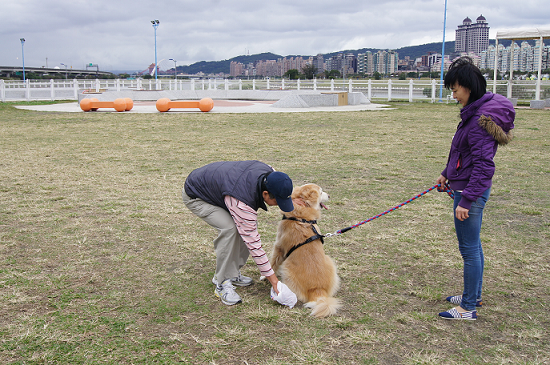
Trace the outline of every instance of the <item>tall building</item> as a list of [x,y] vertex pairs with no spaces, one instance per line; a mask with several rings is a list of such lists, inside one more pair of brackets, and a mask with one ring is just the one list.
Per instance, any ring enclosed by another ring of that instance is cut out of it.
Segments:
[[277,76],[281,76],[280,71],[280,67],[278,67],[278,64],[276,60],[260,60],[256,62],[256,74],[260,76],[271,76],[275,77]]
[[542,52],[542,70],[546,70],[550,69],[550,46],[544,46]]
[[243,74],[244,68],[244,64],[239,62],[232,61],[230,64],[230,76],[235,77],[242,76]]
[[534,47],[530,45],[528,41],[523,41],[520,47],[516,42],[512,42],[510,46],[505,47],[501,44],[498,45],[498,52],[494,45],[489,46],[487,50],[481,53],[481,69],[494,69],[495,56],[498,61],[497,68],[502,72],[509,72],[512,60],[512,46],[513,48],[513,71],[534,72],[538,71],[540,47],[542,46],[542,55],[541,70],[545,70],[549,68],[549,60],[550,46],[545,46],[538,41]]
[[[526,41],[522,41],[520,48],[520,71],[528,72],[534,70],[535,60],[535,53],[533,47]],[[538,58],[536,64],[538,68]],[[538,48],[536,54],[538,55]]]
[[[421,56],[421,66],[426,67],[431,67],[430,61],[432,60],[433,61],[432,55],[438,53],[431,51],[430,51],[426,54]],[[438,56],[441,57],[441,55]],[[437,62],[437,59],[436,60]]]
[[384,75],[388,75],[398,71],[399,60],[398,53],[392,50],[382,50],[375,53],[368,51],[365,53],[361,53],[357,55],[356,65],[356,72],[368,75],[373,75],[375,71]]
[[371,51],[366,51],[366,53],[362,53],[358,54],[357,59],[357,72],[360,73],[368,75],[373,75],[374,71],[374,60],[373,55]]
[[[489,46],[487,50],[483,51],[481,54],[481,62],[480,69],[494,69],[495,63],[495,56],[498,62],[497,66],[499,70],[502,70],[502,57],[505,52],[505,48],[502,44],[498,44],[498,49],[493,45]],[[515,58],[518,59],[518,53],[516,53]]]
[[288,58],[284,57],[277,60],[277,63],[280,68],[278,76],[282,76],[288,71],[293,69],[298,70],[300,73],[307,64],[313,61],[309,59],[305,60],[301,57],[295,57],[297,58],[292,57]]
[[337,54],[332,56],[327,59],[327,64],[326,69],[330,71],[335,70],[342,71],[344,63],[344,55],[341,51]]
[[463,24],[458,26],[458,28],[455,32],[455,53],[474,53],[479,55],[489,47],[489,27],[485,17],[481,14],[476,20],[475,24],[472,23],[471,19],[467,17],[463,20]]
[[[509,71],[511,67],[512,57],[512,48],[513,50],[514,58],[513,71],[519,71],[519,66],[521,62],[521,57],[520,48],[515,41],[510,46],[503,49],[499,54],[501,58],[499,61],[499,69],[502,70]],[[493,63],[490,67],[485,67],[493,70],[494,66],[494,56],[492,59]]]
[[439,63],[440,66],[441,64],[442,55],[438,53],[432,52],[428,55],[428,62],[427,66],[431,68],[438,63]]
[[394,73],[398,71],[398,53],[392,50],[384,51],[381,50],[374,54],[374,67],[375,71],[383,75],[388,75]]
[[314,58],[313,63],[313,64],[317,69],[317,73],[323,73],[325,70],[325,65],[324,56],[323,54],[319,54]]
[[356,56],[352,53],[350,53],[345,55],[343,62],[343,67],[344,73],[345,75],[354,74],[357,72],[357,60]]

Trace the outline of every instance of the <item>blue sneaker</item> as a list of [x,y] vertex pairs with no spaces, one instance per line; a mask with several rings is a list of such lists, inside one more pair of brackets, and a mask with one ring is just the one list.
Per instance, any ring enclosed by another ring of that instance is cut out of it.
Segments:
[[[455,296],[450,296],[446,298],[446,301],[456,305],[460,305],[462,300],[462,295],[459,295]],[[478,307],[482,307],[483,304],[482,299],[478,299],[475,306]]]
[[456,308],[453,308],[445,312],[441,312],[438,314],[441,318],[445,319],[456,320],[472,320],[472,321],[477,319],[477,312],[476,310],[463,312],[458,312]]

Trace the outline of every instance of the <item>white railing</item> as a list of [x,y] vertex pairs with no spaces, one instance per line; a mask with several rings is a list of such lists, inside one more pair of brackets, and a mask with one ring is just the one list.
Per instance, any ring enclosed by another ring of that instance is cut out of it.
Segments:
[[[1,102],[23,100],[78,100],[79,93],[100,93],[104,91],[143,90],[296,90],[323,92],[363,92],[369,100],[403,100],[411,102],[418,100],[424,100],[434,102],[439,101],[441,90],[443,100],[449,101],[450,92],[440,86],[440,80],[397,80],[393,79],[377,80],[344,80],[325,79],[303,80],[272,79],[268,78],[247,80],[235,79],[212,79],[136,79],[132,80],[120,79],[70,80],[28,80],[24,81],[12,80],[0,80],[0,98]],[[497,92],[511,98],[526,100],[533,100],[535,97],[536,81],[515,81],[511,84],[507,81],[497,81]],[[550,98],[550,81],[542,81],[541,99]],[[491,86],[493,81],[488,81]]]

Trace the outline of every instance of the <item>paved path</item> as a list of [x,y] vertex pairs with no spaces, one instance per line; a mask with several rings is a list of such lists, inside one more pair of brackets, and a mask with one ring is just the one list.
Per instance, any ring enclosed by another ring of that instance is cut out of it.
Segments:
[[[282,113],[286,112],[347,111],[382,110],[389,106],[382,104],[367,104],[324,107],[294,108],[280,108],[271,106],[275,101],[251,101],[229,100],[214,100],[214,108],[209,113],[269,113],[277,112]],[[45,105],[15,106],[20,109],[40,111],[65,112],[79,112],[84,113],[77,102],[72,103],[64,103]],[[134,101],[134,107],[128,111],[122,113],[159,113],[155,105],[155,101]],[[166,113],[203,113],[198,109],[172,109]],[[96,112],[111,112],[118,113],[113,109],[107,109],[100,109]]]

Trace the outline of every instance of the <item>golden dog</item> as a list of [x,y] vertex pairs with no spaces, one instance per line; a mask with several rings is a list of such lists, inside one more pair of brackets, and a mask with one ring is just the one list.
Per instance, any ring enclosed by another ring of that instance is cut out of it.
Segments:
[[334,261],[324,253],[322,238],[316,223],[321,214],[321,208],[327,209],[323,203],[327,201],[329,197],[317,184],[308,184],[294,188],[291,198],[301,200],[305,206],[294,204],[294,210],[283,215],[283,220],[278,224],[277,237],[270,258],[270,262],[275,273],[281,276],[281,280],[294,292],[299,300],[303,302],[305,307],[313,309],[311,315],[318,317],[324,317],[335,314],[341,306],[340,301],[332,296],[339,290],[340,282]]

